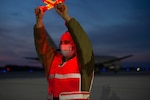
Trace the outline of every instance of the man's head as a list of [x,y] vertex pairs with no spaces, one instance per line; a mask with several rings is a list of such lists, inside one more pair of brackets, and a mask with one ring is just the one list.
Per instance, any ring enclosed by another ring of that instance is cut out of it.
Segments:
[[66,32],[61,36],[60,41],[60,49],[62,53],[65,58],[70,58],[74,56],[76,52],[76,48],[73,40],[69,32],[68,31]]

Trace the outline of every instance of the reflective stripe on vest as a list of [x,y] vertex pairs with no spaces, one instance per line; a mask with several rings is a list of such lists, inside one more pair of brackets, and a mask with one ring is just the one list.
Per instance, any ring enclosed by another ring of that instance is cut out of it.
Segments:
[[59,99],[62,100],[75,100],[73,99],[78,100],[89,100],[89,94],[91,93],[87,92],[82,92],[76,91],[78,92],[63,92],[59,95]]
[[78,73],[72,73],[68,74],[50,74],[49,76],[50,80],[52,78],[61,79],[74,78],[81,78],[81,75]]

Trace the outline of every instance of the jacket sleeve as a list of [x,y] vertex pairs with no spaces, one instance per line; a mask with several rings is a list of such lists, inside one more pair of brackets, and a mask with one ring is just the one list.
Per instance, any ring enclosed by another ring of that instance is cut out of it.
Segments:
[[83,71],[85,71],[90,75],[93,71],[94,60],[94,56],[91,42],[83,28],[81,26],[76,19],[72,18],[70,21],[66,22],[66,25],[73,38],[77,48],[77,51],[78,59],[80,63],[81,71],[85,70]]
[[77,22],[73,17],[70,21],[66,22],[66,25],[68,29],[71,34],[76,45],[77,51],[78,60],[80,65],[78,66],[80,66],[81,78],[82,82],[81,83],[81,90],[84,91],[90,91],[91,86],[92,82],[93,73],[94,69],[94,56],[92,48],[92,45],[86,33],[78,22]]
[[51,38],[47,33],[44,27],[38,28],[37,29],[34,25],[34,36],[35,46],[39,59],[43,66],[45,70],[46,74],[47,77],[49,72],[50,66],[51,64],[55,54],[55,48],[56,48]]
[[82,60],[83,65],[87,64],[91,59],[92,55],[92,45],[86,33],[78,22],[73,18],[68,22],[66,22],[66,25],[73,38],[77,48],[77,52],[81,54],[80,57]]

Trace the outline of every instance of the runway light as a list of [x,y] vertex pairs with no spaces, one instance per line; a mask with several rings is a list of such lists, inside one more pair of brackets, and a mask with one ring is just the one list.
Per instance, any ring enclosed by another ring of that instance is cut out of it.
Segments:
[[8,67],[5,69],[8,71],[10,71],[10,68]]
[[130,72],[130,68],[126,68],[127,73],[129,70]]
[[106,72],[106,68],[102,68],[102,72]]
[[31,69],[28,71],[31,73],[34,71]]
[[149,67],[146,67],[146,71],[149,71]]
[[4,73],[8,72],[4,69],[3,71],[2,69],[2,73],[6,74]]

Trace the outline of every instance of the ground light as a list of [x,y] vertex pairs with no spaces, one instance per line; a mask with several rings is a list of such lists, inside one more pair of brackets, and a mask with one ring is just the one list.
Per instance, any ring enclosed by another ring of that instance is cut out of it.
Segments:
[[146,67],[146,71],[149,71],[149,67]]
[[34,71],[31,69],[28,71],[31,73]]
[[126,69],[127,72],[131,70],[130,69],[128,66]]
[[102,70],[102,72],[106,72],[106,68],[102,68],[101,72]]
[[2,71],[2,73],[6,74],[4,73],[8,72],[4,69]]

